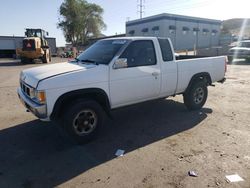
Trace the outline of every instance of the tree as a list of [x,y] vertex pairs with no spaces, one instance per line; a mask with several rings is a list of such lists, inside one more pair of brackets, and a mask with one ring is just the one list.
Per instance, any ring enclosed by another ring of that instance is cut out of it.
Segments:
[[89,3],[85,0],[64,0],[59,9],[60,15],[58,26],[60,28],[63,30],[65,38],[67,42],[71,42],[74,46],[75,45],[79,43],[85,44],[90,37],[97,37],[101,32],[101,30],[106,28],[106,26],[102,19],[103,9],[98,5],[93,3]]

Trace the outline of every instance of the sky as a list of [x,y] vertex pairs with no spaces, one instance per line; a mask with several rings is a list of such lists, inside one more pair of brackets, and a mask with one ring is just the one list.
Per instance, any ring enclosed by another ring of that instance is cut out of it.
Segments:
[[[41,28],[49,32],[50,37],[56,37],[57,46],[65,46],[65,40],[62,31],[57,26],[58,20],[60,16],[58,11],[63,0],[9,0],[7,1],[2,1],[0,7],[0,35],[9,36],[23,36],[25,28]],[[143,17],[145,17],[163,13],[169,13],[190,16],[222,20],[233,18],[250,18],[249,6],[250,2],[249,0],[239,0],[231,2],[228,0],[142,0],[144,7],[144,12]],[[125,33],[125,22],[128,20],[133,20],[139,18],[138,8],[139,0],[88,0],[88,2],[100,5],[104,10],[103,19],[107,26],[106,30],[101,32],[106,35],[111,35]]]

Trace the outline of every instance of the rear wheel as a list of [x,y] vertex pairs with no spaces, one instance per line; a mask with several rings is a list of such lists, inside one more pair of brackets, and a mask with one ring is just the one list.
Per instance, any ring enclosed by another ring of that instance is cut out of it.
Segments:
[[49,63],[51,59],[50,55],[50,51],[47,49],[46,49],[44,54],[42,58],[42,62],[45,63]]
[[102,107],[96,102],[93,100],[77,100],[76,102],[72,103],[69,107],[69,108],[64,114],[64,129],[72,141],[80,144],[85,143],[93,139],[97,135],[98,131],[102,125],[104,115]]
[[184,103],[189,110],[197,110],[201,108],[202,108],[205,103],[207,99],[207,96],[208,92],[206,83],[203,81],[199,81],[192,84],[193,85],[189,88],[188,92],[187,90],[183,96],[184,98]]

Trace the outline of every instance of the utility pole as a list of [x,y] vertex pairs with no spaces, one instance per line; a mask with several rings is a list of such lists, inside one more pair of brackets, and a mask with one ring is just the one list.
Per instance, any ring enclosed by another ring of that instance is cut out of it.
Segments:
[[139,0],[139,5],[138,3],[139,11],[138,11],[140,14],[140,18],[141,20],[144,12],[145,7],[144,3],[145,5],[145,0]]

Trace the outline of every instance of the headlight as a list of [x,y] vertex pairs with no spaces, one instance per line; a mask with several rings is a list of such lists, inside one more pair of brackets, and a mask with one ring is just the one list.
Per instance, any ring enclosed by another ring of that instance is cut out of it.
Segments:
[[37,102],[41,104],[45,104],[46,102],[46,95],[45,91],[34,91],[34,97]]

